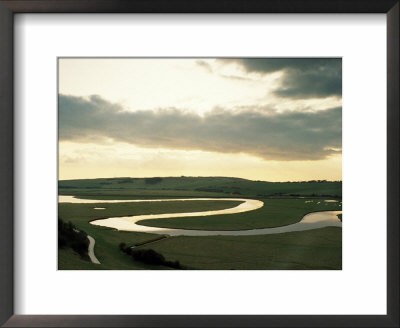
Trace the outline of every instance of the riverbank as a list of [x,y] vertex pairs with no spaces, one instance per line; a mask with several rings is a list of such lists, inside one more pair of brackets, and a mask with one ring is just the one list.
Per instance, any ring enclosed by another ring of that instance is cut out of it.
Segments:
[[[195,212],[154,214],[107,218],[94,220],[90,222],[93,225],[111,228],[121,231],[127,231],[142,232],[172,236],[246,236],[283,233],[289,232],[310,230],[315,229],[332,226],[341,227],[341,222],[337,216],[342,211],[323,211],[310,213],[305,216],[298,222],[293,224],[272,228],[224,231],[226,230],[203,230],[166,228],[152,227],[140,225],[139,221],[144,220],[150,220],[176,218],[223,215],[240,213],[257,210],[265,205],[262,201],[253,199],[225,198],[192,198],[188,199],[178,199],[180,201],[202,201],[206,200],[223,201],[243,201],[240,205],[231,208],[220,210]],[[102,200],[102,203],[129,202],[137,203],[142,202],[161,202],[176,201],[177,199],[153,199],[151,200]],[[60,196],[60,202],[87,203],[99,202],[98,200],[80,199],[69,196]]]
[[[210,269],[214,270],[239,269],[341,269],[341,239],[342,229],[338,226],[303,231],[260,235],[240,236],[173,236],[145,245],[149,241],[162,235],[139,232],[128,232],[92,225],[89,220],[159,213],[173,213],[183,209],[186,212],[197,207],[196,202],[149,202],[131,204],[127,203],[112,203],[100,205],[103,200],[91,200],[98,203],[81,204],[59,203],[59,214],[62,219],[73,222],[79,229],[85,231],[96,240],[95,253],[102,264],[98,265],[81,260],[83,269],[119,270],[162,269],[164,268],[134,261],[119,250],[119,244],[123,242],[129,245],[142,244],[138,249],[154,249],[170,261],[178,260],[182,265],[191,269]],[[235,214],[201,217],[176,218],[182,226],[189,226],[186,222],[198,222],[210,229],[221,226],[225,229],[235,230],[236,226],[240,229],[269,228],[297,223],[308,213],[324,210],[340,210],[338,203],[311,202],[305,202],[311,199],[261,199],[265,206],[256,210]],[[59,269],[79,269],[79,259],[68,264],[66,257],[74,255],[63,251]],[[157,224],[176,219],[148,220]],[[93,207],[107,207],[103,211],[94,210]],[[201,210],[205,210],[206,202],[202,203]]]

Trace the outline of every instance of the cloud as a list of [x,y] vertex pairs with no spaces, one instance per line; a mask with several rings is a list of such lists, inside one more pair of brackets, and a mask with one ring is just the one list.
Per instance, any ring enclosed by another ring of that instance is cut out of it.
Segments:
[[89,141],[101,143],[107,139],[129,143],[140,147],[157,148],[165,148],[185,150],[198,150],[225,153],[245,153],[268,160],[316,160],[323,159],[332,154],[340,153],[341,145],[341,108],[336,108],[315,112],[293,112],[279,113],[273,110],[262,112],[255,110],[228,111],[221,108],[209,112],[202,116],[189,112],[185,112],[174,108],[131,112],[123,110],[120,105],[110,103],[98,96],[92,96],[87,98],[59,95],[59,137],[61,141],[68,140],[79,142],[85,142]]
[[242,58],[240,59],[218,59],[219,62],[227,64],[235,63],[241,67],[248,73],[255,73],[266,74],[281,71],[285,73],[283,78],[281,87],[276,90],[275,94],[281,97],[285,97],[298,99],[315,98],[321,98],[331,96],[341,96],[342,92],[342,63],[341,58]]

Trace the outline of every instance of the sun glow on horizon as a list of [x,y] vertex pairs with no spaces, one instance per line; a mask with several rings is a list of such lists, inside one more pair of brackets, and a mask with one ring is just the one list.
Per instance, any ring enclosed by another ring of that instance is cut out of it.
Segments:
[[341,133],[341,94],[333,86],[338,81],[337,62],[311,60],[306,62],[293,60],[287,62],[283,59],[258,61],[235,59],[129,59],[61,58],[59,62],[59,121],[60,125],[59,156],[59,179],[107,178],[124,176],[135,177],[176,176],[225,176],[266,181],[342,180]]

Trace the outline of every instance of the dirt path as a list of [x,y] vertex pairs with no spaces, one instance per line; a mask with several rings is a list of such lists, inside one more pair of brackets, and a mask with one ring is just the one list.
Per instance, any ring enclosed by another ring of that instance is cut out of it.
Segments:
[[89,241],[88,254],[92,263],[97,264],[101,264],[97,258],[96,257],[94,251],[95,239],[92,237],[88,235],[87,238],[88,236]]

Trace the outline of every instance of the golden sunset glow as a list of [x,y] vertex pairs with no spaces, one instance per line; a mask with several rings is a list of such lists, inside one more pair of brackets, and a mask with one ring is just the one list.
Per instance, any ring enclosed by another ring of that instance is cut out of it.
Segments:
[[112,177],[197,176],[226,176],[268,181],[295,181],[319,179],[341,180],[341,84],[338,92],[337,82],[341,77],[336,60],[319,62],[315,60],[303,61],[231,59],[85,59],[65,58],[59,60],[59,180],[68,179]]

